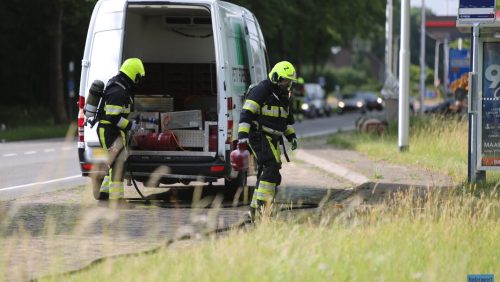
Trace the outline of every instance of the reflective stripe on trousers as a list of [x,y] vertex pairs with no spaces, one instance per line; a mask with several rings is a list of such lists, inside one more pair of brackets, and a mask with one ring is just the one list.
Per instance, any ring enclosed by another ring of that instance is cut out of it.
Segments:
[[274,146],[272,137],[267,135],[266,136],[266,137],[268,141],[273,154],[277,163],[281,163],[281,150],[279,144],[279,143]]
[[120,199],[124,198],[124,186],[123,181],[119,181],[115,182],[112,181],[110,184],[109,195],[109,199],[111,200],[116,199]]
[[110,183],[110,179],[109,174],[111,174],[111,169],[109,169],[108,175],[105,176],[101,185],[100,190],[101,193],[109,193]]
[[273,201],[275,194],[277,184],[275,183],[270,182],[262,180],[260,182],[259,180],[259,185],[255,191],[254,192],[250,206],[253,208],[258,208],[258,201],[262,201],[266,203],[270,203]]
[[113,169],[111,168],[110,168],[101,185],[100,192],[105,193],[109,193],[109,199],[119,199],[124,198],[124,186],[123,181],[110,181],[112,178]]

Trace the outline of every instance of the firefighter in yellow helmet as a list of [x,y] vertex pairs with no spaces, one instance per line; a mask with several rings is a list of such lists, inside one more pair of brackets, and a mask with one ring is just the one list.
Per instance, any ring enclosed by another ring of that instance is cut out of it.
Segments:
[[248,143],[251,151],[256,158],[259,170],[256,187],[250,206],[250,214],[253,221],[261,211],[268,210],[275,196],[277,186],[281,183],[281,151],[280,147],[283,143],[283,135],[292,145],[292,150],[297,149],[297,138],[293,127],[294,119],[290,110],[289,95],[292,82],[296,81],[296,70],[290,62],[283,61],[276,64],[268,75],[268,79],[262,81],[250,90],[242,108],[238,130],[239,143]]
[[103,116],[99,120],[99,125],[97,130],[101,146],[108,151],[109,159],[109,170],[101,185],[99,199],[104,200],[110,199],[114,204],[127,204],[124,200],[124,187],[123,183],[124,173],[124,165],[126,158],[126,132],[130,130],[136,130],[139,126],[135,121],[131,121],[127,119],[130,112],[130,107],[133,102],[130,92],[140,84],[145,75],[145,70],[142,61],[137,58],[128,58],[122,65],[118,74],[110,79],[107,84],[103,95],[105,103]]

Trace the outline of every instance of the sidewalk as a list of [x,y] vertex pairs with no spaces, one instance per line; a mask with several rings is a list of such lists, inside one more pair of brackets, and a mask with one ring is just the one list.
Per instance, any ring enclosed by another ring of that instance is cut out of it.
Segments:
[[326,137],[316,137],[314,138],[303,139],[298,150],[292,154],[292,158],[302,161],[345,180],[352,184],[354,194],[360,195],[364,202],[369,202],[378,201],[383,197],[394,192],[411,188],[415,188],[419,191],[425,189],[448,189],[457,186],[450,177],[433,171],[420,168],[414,166],[393,164],[386,161],[376,161],[370,160],[367,156],[362,153],[351,150],[336,149],[331,146],[326,144]]

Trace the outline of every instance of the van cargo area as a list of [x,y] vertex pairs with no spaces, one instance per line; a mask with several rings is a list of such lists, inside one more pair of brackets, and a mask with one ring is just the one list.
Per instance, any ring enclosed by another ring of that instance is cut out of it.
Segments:
[[105,83],[117,73],[124,61],[129,58],[139,58],[144,64],[145,76],[141,84],[131,91],[131,105],[129,119],[141,125],[128,132],[127,141],[129,145],[125,170],[125,178],[156,185],[180,182],[184,184],[194,181],[209,183],[224,179],[225,188],[234,191],[246,185],[247,174],[256,174],[255,162],[250,157],[250,168],[246,171],[237,171],[231,167],[230,156],[236,142],[239,121],[245,93],[250,85],[267,78],[269,68],[264,37],[254,14],[245,8],[228,2],[215,0],[157,0],[153,1],[135,0],[98,0],[95,6],[89,26],[82,63],[79,104],[78,129],[78,151],[82,175],[92,177],[93,197],[100,201],[100,187],[109,166],[108,152],[100,146],[100,134],[94,125],[95,118],[86,116],[85,107],[90,98],[91,85],[97,80]]
[[215,47],[210,10],[206,7],[191,5],[129,4],[126,15],[123,51],[122,58],[135,57],[142,58],[146,72],[146,76],[141,86],[133,92],[134,107],[129,119],[140,122],[141,130],[132,133],[130,161],[136,161],[165,156],[194,156],[215,158],[217,149],[218,119],[218,111],[217,82],[215,64]]

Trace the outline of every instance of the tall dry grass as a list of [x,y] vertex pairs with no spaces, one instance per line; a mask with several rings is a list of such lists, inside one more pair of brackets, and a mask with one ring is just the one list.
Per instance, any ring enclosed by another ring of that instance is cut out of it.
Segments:
[[381,136],[376,135],[348,132],[334,135],[329,138],[329,143],[333,145],[356,150],[366,153],[371,157],[378,160],[389,160],[393,162],[404,164],[411,164],[448,174],[457,182],[465,181],[467,176],[468,121],[465,117],[433,116],[427,116],[423,117],[412,117],[410,122],[409,135],[409,151],[404,153],[399,153],[398,142],[398,132],[397,123],[390,124],[387,133]]
[[468,273],[500,273],[500,203],[497,191],[481,192],[479,196],[468,193],[429,192],[422,195],[421,191],[411,190],[395,194],[382,205],[371,207],[354,206],[341,208],[331,206],[313,214],[289,217],[282,213],[271,219],[264,219],[250,230],[234,230],[227,236],[218,239],[210,237],[189,247],[178,249],[165,248],[154,254],[123,258],[107,261],[88,271],[71,276],[59,277],[53,280],[76,281],[301,281],[465,281]]

